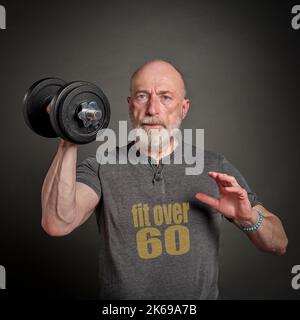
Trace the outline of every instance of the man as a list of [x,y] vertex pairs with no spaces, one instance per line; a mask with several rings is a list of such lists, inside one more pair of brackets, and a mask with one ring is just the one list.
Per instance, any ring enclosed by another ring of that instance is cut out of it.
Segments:
[[[136,150],[143,157],[157,160],[157,165],[150,164],[107,164],[99,165],[95,157],[89,157],[76,167],[77,146],[65,141],[60,141],[58,150],[45,179],[42,190],[42,226],[50,236],[60,236],[68,234],[85,222],[96,208],[99,231],[100,259],[99,267],[100,299],[218,299],[218,266],[219,226],[223,216],[230,220],[249,237],[256,247],[264,251],[280,255],[285,253],[288,241],[279,218],[264,208],[239,172],[223,155],[206,150],[204,154],[204,169],[201,175],[185,175],[184,164],[162,164],[162,159],[167,156],[173,157],[178,150],[176,142],[163,143],[160,138],[161,129],[172,130],[178,128],[189,111],[190,101],[186,98],[185,85],[182,75],[174,66],[167,62],[156,59],[143,65],[132,76],[128,104],[133,126],[145,130],[150,141],[159,146],[154,152],[142,140]],[[130,147],[136,147],[134,142],[125,147],[118,148],[118,152],[125,154]]]

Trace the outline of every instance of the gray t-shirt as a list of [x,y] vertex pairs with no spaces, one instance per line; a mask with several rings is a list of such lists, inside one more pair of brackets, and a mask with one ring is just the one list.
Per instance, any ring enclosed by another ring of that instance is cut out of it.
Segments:
[[[185,175],[185,164],[161,164],[156,167],[150,164],[99,164],[94,156],[89,157],[77,166],[77,181],[87,184],[96,192],[101,200],[96,210],[99,232],[99,263],[100,299],[184,299],[218,299],[218,260],[220,224],[223,216],[214,209],[195,199],[196,192],[202,192],[217,198],[219,194],[216,182],[206,174],[210,171],[223,172],[234,176],[242,187],[247,190],[251,205],[261,204],[239,171],[221,154],[212,151],[204,150],[204,169],[201,175]],[[130,145],[117,149],[125,155]]]

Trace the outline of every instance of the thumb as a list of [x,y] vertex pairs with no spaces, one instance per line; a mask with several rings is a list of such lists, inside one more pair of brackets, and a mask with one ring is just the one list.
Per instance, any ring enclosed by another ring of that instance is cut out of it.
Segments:
[[198,193],[195,195],[196,199],[197,199],[202,202],[205,203],[210,206],[216,209],[218,209],[219,205],[219,199],[216,199],[203,193]]

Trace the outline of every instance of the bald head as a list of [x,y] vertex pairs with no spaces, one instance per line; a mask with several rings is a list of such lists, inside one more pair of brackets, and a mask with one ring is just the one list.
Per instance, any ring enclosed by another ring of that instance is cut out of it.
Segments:
[[184,78],[181,72],[172,64],[166,61],[162,60],[152,60],[147,62],[138,68],[132,75],[130,81],[130,90],[131,96],[136,88],[147,82],[159,85],[162,83],[172,87],[175,90],[179,92],[183,99],[186,97],[186,88]]

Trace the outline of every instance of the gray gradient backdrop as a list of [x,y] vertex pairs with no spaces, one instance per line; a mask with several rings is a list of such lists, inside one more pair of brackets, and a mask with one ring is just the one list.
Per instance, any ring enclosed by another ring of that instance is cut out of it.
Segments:
[[[207,148],[223,153],[242,173],[265,206],[283,220],[289,239],[288,253],[283,257],[277,257],[257,251],[242,232],[228,222],[224,222],[221,241],[220,262],[220,288],[224,299],[299,299],[300,292],[291,288],[291,267],[300,263],[299,242],[300,238],[299,185],[299,71],[300,31],[291,30],[291,4],[287,1],[156,1],[2,1],[7,11],[7,30],[0,32],[1,154],[0,264],[7,268],[7,296],[78,298],[97,298],[97,229],[94,217],[69,236],[61,238],[49,238],[40,227],[40,191],[43,179],[56,151],[58,140],[48,140],[34,134],[24,124],[21,111],[23,95],[31,83],[46,76],[55,76],[70,80],[87,80],[97,83],[108,96],[112,107],[111,128],[117,129],[118,120],[128,120],[126,100],[129,75],[142,63],[149,59],[163,58],[175,63],[185,74],[192,106],[183,128],[205,128],[205,144]],[[80,147],[79,160],[96,151],[97,143]]]

